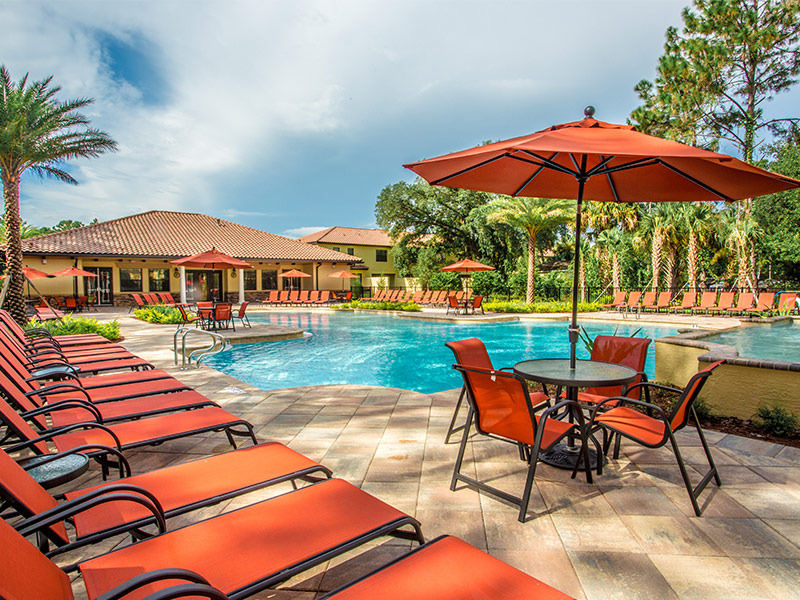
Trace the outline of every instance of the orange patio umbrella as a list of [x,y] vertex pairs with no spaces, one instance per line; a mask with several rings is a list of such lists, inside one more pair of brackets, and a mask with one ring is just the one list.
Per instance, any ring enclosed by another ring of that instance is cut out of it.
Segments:
[[495,270],[494,267],[469,259],[464,259],[464,260],[451,264],[441,268],[441,271],[456,272],[462,272],[467,273],[471,272]]
[[50,278],[54,277],[54,274],[49,274],[39,270],[29,267],[23,267],[22,270],[25,277],[29,280],[43,278]]
[[341,270],[330,274],[329,277],[334,278],[338,278],[342,279],[342,288],[344,291],[344,279],[358,279],[359,277],[349,271],[345,270]]
[[[302,277],[304,278],[311,277],[310,275],[301,271],[294,269],[278,274],[278,277],[287,278],[295,278]],[[292,288],[292,282],[290,282],[290,288]]]
[[211,250],[194,255],[170,261],[170,263],[175,265],[193,268],[208,269],[226,269],[235,268],[249,269],[253,266],[246,262],[219,251],[212,247]]
[[527,135],[405,165],[431,184],[518,196],[575,199],[577,203],[572,315],[569,331],[571,367],[575,365],[576,344],[578,340],[577,309],[581,208],[582,200],[626,202],[699,201],[732,201],[800,187],[799,181],[755,167],[732,157],[640,133],[631,126],[601,122],[593,118],[594,107],[586,107],[583,120],[555,126]]
[[56,277],[61,276],[84,277],[98,277],[98,274],[90,272],[80,269],[76,267],[69,267],[69,268],[53,273],[49,276]]

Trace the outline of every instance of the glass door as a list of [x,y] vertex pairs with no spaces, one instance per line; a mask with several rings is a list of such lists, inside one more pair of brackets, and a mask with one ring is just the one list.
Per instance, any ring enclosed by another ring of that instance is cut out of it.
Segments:
[[85,286],[89,304],[98,305],[113,305],[113,269],[110,267],[84,267],[85,270],[92,273],[96,273],[99,277],[84,277]]
[[191,302],[221,300],[222,298],[222,271],[216,270],[186,270],[187,299]]

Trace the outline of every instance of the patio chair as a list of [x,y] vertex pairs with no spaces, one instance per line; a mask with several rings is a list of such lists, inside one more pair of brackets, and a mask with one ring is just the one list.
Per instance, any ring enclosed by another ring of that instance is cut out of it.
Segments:
[[161,304],[173,307],[177,304],[174,300],[170,294],[162,292],[157,293],[157,294]]
[[697,299],[697,291],[688,291],[684,293],[684,294],[680,304],[677,306],[671,308],[670,310],[674,313],[691,311],[695,304]]
[[639,308],[645,311],[651,310],[655,310],[657,304],[656,300],[657,292],[653,290],[644,293],[644,295]]
[[353,292],[351,291],[347,291],[344,296],[343,300],[345,301],[343,302],[349,302],[352,300]]
[[310,304],[316,304],[319,298],[319,295],[320,291],[318,290],[311,290],[309,295],[308,302]]
[[411,598],[422,600],[453,599],[498,600],[571,600],[568,596],[530,576],[453,536],[440,536],[355,581],[322,596],[319,600],[405,600]]
[[247,316],[246,312],[249,302],[245,301],[240,306],[236,314],[232,316],[231,320],[236,319],[240,320],[242,327],[249,327],[250,329],[251,325]]
[[752,307],[754,298],[754,294],[751,292],[743,292],[739,294],[738,300],[735,307],[733,307],[727,311],[730,314],[741,314],[745,313]]
[[720,314],[729,311],[733,307],[734,301],[735,292],[730,291],[728,292],[720,292],[719,299],[716,305],[707,309],[711,313],[718,313]]
[[264,303],[273,305],[278,303],[279,299],[279,294],[278,290],[270,290],[267,297],[265,298]]
[[420,302],[423,305],[429,305],[433,291],[429,290],[424,292],[423,296]]
[[[635,370],[639,374],[633,383],[647,382],[647,376],[644,370],[647,357],[647,351],[651,341],[649,338],[642,338],[618,336],[599,335],[595,337],[591,353],[591,360],[617,364],[629,367]],[[578,392],[577,400],[582,403],[596,404],[614,396],[626,395],[634,399],[640,399],[640,387],[635,388],[626,394],[623,385],[608,387],[590,387]],[[566,399],[566,392],[561,396]]]
[[77,312],[78,309],[77,298],[73,297],[66,297],[64,303],[64,309],[68,312]]
[[690,311],[692,315],[701,312],[707,313],[711,308],[715,306],[717,294],[715,291],[707,291],[702,293],[699,305],[695,307],[693,307]]
[[416,304],[422,304],[422,300],[424,296],[425,292],[423,291],[418,291],[413,294],[411,301],[415,303]]
[[[269,442],[264,444],[227,452],[112,481],[65,493],[61,503],[33,479],[29,473],[6,453],[0,449],[0,499],[24,520],[15,524],[16,529],[23,532],[34,527],[46,540],[42,547],[56,546],[46,553],[51,557],[115,535],[154,524],[161,525],[164,520],[209,506],[237,496],[285,482],[314,482],[332,477],[330,470],[280,443]],[[68,518],[75,527],[70,534],[64,526]],[[52,455],[53,461],[66,455]],[[126,474],[131,469],[126,461]],[[46,521],[46,526],[33,524]]]
[[779,296],[778,308],[777,309],[780,314],[791,314],[792,312],[796,312],[797,308],[796,304],[797,298],[797,293],[791,292],[781,292]]
[[435,306],[439,306],[444,307],[448,306],[449,302],[448,297],[449,299],[450,292],[447,290],[441,290],[434,293],[431,300],[431,304]]
[[130,298],[134,301],[130,308],[129,313],[134,309],[143,308],[147,305],[146,304],[139,293],[130,293]]
[[298,295],[297,302],[298,305],[307,304],[309,299],[309,294],[310,290],[301,290]]
[[280,289],[278,298],[277,303],[281,305],[288,304],[289,302],[289,290],[281,290]]
[[37,455],[46,455],[50,453],[46,442],[51,441],[59,452],[82,448],[84,454],[99,461],[106,476],[110,464],[108,460],[109,449],[120,453],[130,449],[159,444],[172,440],[217,431],[224,432],[232,447],[236,448],[234,436],[250,438],[254,445],[258,444],[251,424],[216,406],[209,406],[174,414],[166,414],[142,418],[137,420],[108,424],[101,423],[97,417],[87,417],[85,421],[61,427],[52,427],[38,432],[4,400],[0,398],[0,418],[6,427],[6,436],[3,441],[7,452],[27,450]]
[[[713,363],[700,371],[691,378],[683,390],[648,382],[643,382],[630,387],[629,391],[637,386],[677,393],[679,397],[669,415],[657,405],[620,396],[607,399],[599,403],[594,410],[589,423],[589,431],[593,432],[598,425],[603,433],[603,449],[607,454],[613,436],[622,437],[649,448],[658,448],[670,443],[678,464],[684,484],[689,495],[695,514],[701,516],[702,511],[696,500],[713,477],[717,487],[722,484],[695,410],[694,404],[703,386],[712,373],[724,360]],[[687,425],[689,418],[693,419],[708,463],[709,469],[696,486],[692,486],[681,452],[673,434]],[[602,412],[606,405],[620,403],[610,410]],[[602,473],[602,461],[598,461],[598,474]],[[619,447],[617,444],[614,454],[617,459]],[[642,412],[636,408],[646,410],[649,414]]]
[[752,314],[759,315],[766,313],[770,313],[773,309],[774,302],[776,293],[766,292],[758,295],[756,307],[751,308],[746,311],[748,315]]
[[194,323],[198,327],[200,317],[197,315],[190,315],[184,305],[179,304],[174,307],[178,310],[181,316],[182,320],[180,324],[183,325]]
[[[455,490],[459,481],[519,506],[518,521],[525,522],[540,451],[545,452],[569,435],[581,437],[581,424],[575,424],[550,417],[575,402],[565,400],[551,406],[549,399],[537,405],[533,404],[526,384],[508,372],[468,367],[458,364],[453,367],[462,374],[469,404],[469,411],[451,481],[451,490]],[[522,495],[518,497],[463,474],[461,470],[471,427],[474,422],[477,433],[517,446],[528,465],[526,481]],[[587,444],[583,444],[582,451],[587,478],[591,477]],[[580,461],[576,461],[574,475]]]
[[[78,564],[89,599],[108,600],[161,590],[150,598],[201,597],[238,600],[275,586],[294,576],[360,546],[386,536],[424,541],[417,521],[352,485],[338,479],[327,480],[168,532],[84,561]],[[37,574],[35,588],[21,582],[23,576],[15,574],[6,585],[26,595],[11,600],[46,598],[72,599],[69,580],[58,568],[4,522],[0,534],[3,547],[13,551],[15,565],[22,574]],[[169,582],[174,586],[177,581],[191,583],[165,589]],[[132,570],[139,576],[131,580]],[[25,532],[36,529],[31,525]]]
[[330,302],[331,297],[331,292],[328,290],[321,290],[320,293],[318,300],[315,302],[318,304],[329,304]]
[[[457,363],[464,366],[490,370],[494,370],[494,367],[483,342],[476,337],[450,342],[445,344],[453,353]],[[459,397],[443,443],[448,444],[451,436],[455,433],[464,429],[465,425],[455,426],[465,396],[468,388],[464,385],[461,389]],[[548,401],[549,397],[544,393],[535,392],[531,397],[533,402],[537,404]],[[511,367],[504,367],[496,370],[511,372]]]
[[298,304],[299,294],[300,294],[299,290],[291,290],[289,293],[288,300],[287,298],[287,303],[291,305],[296,305]]
[[642,292],[640,291],[631,291],[627,300],[627,301],[620,305],[617,310],[621,311],[632,312],[634,308],[638,310],[639,302],[641,298]]
[[620,307],[624,303],[627,296],[627,291],[620,291],[615,293],[612,302],[605,304],[601,304],[599,308],[608,309],[616,309]]
[[227,330],[230,326],[235,332],[235,324],[233,318],[233,311],[232,304],[227,302],[223,303],[217,303],[214,307],[212,313],[212,328],[217,329],[223,328]]
[[481,314],[485,314],[484,310],[482,306],[484,296],[480,295],[476,295],[470,303],[469,307],[473,314],[478,310],[480,310]]
[[452,296],[448,296],[448,304],[446,314],[449,314],[452,310],[457,316],[462,309],[462,308],[457,299],[455,295],[450,295]]
[[654,308],[655,312],[661,312],[662,309],[668,310],[671,302],[672,294],[670,291],[664,291],[659,293],[656,304]]

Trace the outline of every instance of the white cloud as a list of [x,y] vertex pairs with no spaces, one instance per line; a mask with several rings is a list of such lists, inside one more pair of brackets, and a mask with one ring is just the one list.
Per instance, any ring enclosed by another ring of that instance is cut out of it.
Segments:
[[292,238],[297,238],[329,228],[330,226],[303,226],[285,230],[281,235]]

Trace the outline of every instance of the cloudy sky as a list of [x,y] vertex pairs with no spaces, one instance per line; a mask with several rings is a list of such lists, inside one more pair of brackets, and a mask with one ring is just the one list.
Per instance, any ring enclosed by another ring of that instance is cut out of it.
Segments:
[[269,1],[193,0],[58,2],[5,0],[0,6],[0,59],[17,79],[28,71],[36,79],[52,74],[64,98],[91,96],[96,101],[85,113],[120,144],[118,152],[71,164],[78,187],[27,176],[22,187],[22,217],[34,225],[51,224],[63,218],[104,220],[151,209],[197,211],[286,235],[298,235],[331,225],[373,227],[375,197],[385,185],[413,177],[401,164],[475,145],[485,140],[511,137],[582,117],[583,106],[594,103],[602,120],[623,121],[638,102],[632,88],[641,78],[652,78],[667,26],[680,24],[680,10],[689,0],[544,1],[454,0]]

